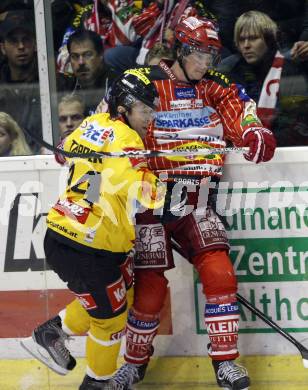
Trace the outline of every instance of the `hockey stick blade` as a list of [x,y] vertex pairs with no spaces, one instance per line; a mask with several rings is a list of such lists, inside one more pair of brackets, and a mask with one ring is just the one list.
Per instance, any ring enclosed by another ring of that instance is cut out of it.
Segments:
[[239,302],[258,317],[264,322],[274,329],[278,333],[285,338],[295,346],[299,351],[301,355],[303,360],[303,364],[305,368],[308,368],[308,349],[302,344],[287,332],[281,328],[278,324],[273,321],[266,315],[261,311],[254,306],[247,300],[241,295],[237,293],[236,295]]

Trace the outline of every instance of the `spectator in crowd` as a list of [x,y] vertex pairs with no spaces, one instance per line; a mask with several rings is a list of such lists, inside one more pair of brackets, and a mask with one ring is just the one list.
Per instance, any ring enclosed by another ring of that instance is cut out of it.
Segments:
[[285,51],[291,49],[291,53],[294,59],[303,60],[308,60],[308,2],[304,0],[237,0],[235,6],[238,7],[239,15],[248,11],[253,10],[262,12],[266,14],[278,24],[279,32],[278,41],[282,50]]
[[138,2],[131,0],[126,1],[110,0],[77,0],[54,0],[52,4],[52,12],[54,23],[54,45],[59,54],[57,62],[60,70],[63,71],[66,66],[66,59],[67,55],[66,48],[67,39],[77,28],[84,28],[98,33],[102,38],[105,49],[116,46],[134,44],[138,37],[131,23],[131,20],[135,14],[139,15],[142,1]]
[[232,49],[232,40],[228,31],[233,28],[236,16],[238,13],[238,6],[234,6],[234,0],[211,0],[204,2],[196,0],[181,1],[173,0],[158,0],[150,2],[139,14],[131,16],[130,30],[130,34],[126,33],[132,38],[134,30],[135,34],[135,42],[138,37],[142,39],[141,46],[135,45],[116,47],[106,50],[105,61],[116,70],[120,71],[134,64],[144,64],[146,53],[157,43],[163,43],[172,49],[174,42],[174,28],[181,19],[190,16],[196,16],[206,19],[210,19],[216,23],[219,29],[225,48],[224,50],[228,55]]
[[[221,56],[224,57],[234,52],[234,47],[231,31],[233,31],[234,26],[236,19],[239,14],[238,7],[238,0],[215,0],[201,1],[195,0],[194,2],[195,4],[200,3],[204,4],[209,9],[216,19],[217,21],[219,31],[219,35],[221,39],[223,47]],[[204,16],[207,17],[206,13]]]
[[4,112],[0,112],[0,157],[11,156],[18,156],[31,155],[32,153],[30,148],[25,139],[23,132],[16,122],[10,115]]
[[57,87],[58,91],[77,92],[85,102],[86,106],[86,115],[91,115],[95,110],[102,96],[104,96],[111,81],[115,78],[115,74],[110,69],[105,66],[103,58],[103,44],[100,36],[96,33],[92,31],[80,29],[75,32],[69,37],[67,45],[70,58],[70,63],[72,67],[73,76],[64,75],[60,73],[58,74]]
[[66,95],[62,97],[58,105],[59,130],[60,139],[64,139],[76,129],[81,123],[85,117],[85,103],[79,95],[74,94],[70,95]]
[[[5,18],[0,24],[0,30],[1,38],[0,47],[5,59],[0,68],[0,110],[10,114],[22,129],[41,137],[42,131],[40,103],[40,95],[38,77],[36,45],[33,15],[30,10],[21,10],[17,11],[7,11]],[[39,146],[26,133],[26,139],[34,152],[38,152]]]
[[156,43],[148,52],[146,55],[145,60],[145,65],[158,65],[161,60],[165,61],[166,62],[172,61],[172,63],[175,59],[175,54],[174,50],[171,49],[162,43]]
[[278,28],[276,23],[267,15],[258,11],[248,11],[240,16],[235,24],[234,37],[235,44],[238,49],[239,53],[231,56],[223,60],[218,69],[222,72],[227,74],[235,81],[246,89],[247,94],[257,102],[258,115],[264,125],[272,129],[276,136],[278,146],[293,146],[308,145],[308,130],[307,113],[308,91],[307,76],[301,64],[297,63],[285,57],[278,49],[277,36]]
[[83,15],[88,13],[88,9],[91,9],[93,6],[93,0],[88,1],[85,5],[83,1],[73,0],[53,0],[51,3],[51,9],[53,24],[53,39],[54,49],[57,53],[59,49],[64,42],[64,40],[66,44],[66,38],[67,33],[73,32],[73,29],[80,27],[83,20]]
[[[84,102],[80,96],[76,94],[69,94],[63,96],[60,100],[58,106],[58,119],[59,141],[57,145],[59,147],[68,135],[72,133],[81,123],[85,117],[85,106]],[[53,152],[45,147],[40,148],[40,154],[53,154]],[[63,162],[66,160],[60,154],[56,154],[56,160]]]
[[177,0],[170,0],[165,1],[161,0],[155,0],[144,6],[141,13],[136,15],[131,15],[130,26],[129,30],[126,32],[126,36],[130,36],[130,42],[125,43],[121,46],[114,47],[106,51],[106,63],[115,69],[120,72],[130,66],[136,64],[144,64],[145,56],[150,48],[157,42],[162,42],[163,32],[172,15],[178,8]]
[[33,0],[1,0],[0,9],[0,13],[6,12],[10,10],[14,10],[27,9],[33,10],[34,4],[33,5]]
[[[69,54],[67,48],[67,42],[70,35],[74,33],[77,29],[84,28],[99,33],[103,39],[104,33],[101,34],[103,28],[106,24],[102,19],[95,19],[94,25],[90,16],[98,3],[96,0],[95,6],[93,0],[54,0],[51,6],[53,25],[53,37],[54,49],[57,54],[57,71],[64,73],[71,73],[71,67],[69,61]],[[92,28],[97,25],[98,30]],[[109,25],[109,21],[107,21],[107,27]],[[85,22],[89,19],[88,23]]]
[[[57,202],[50,210],[46,219],[48,228],[45,236],[44,245],[47,262],[74,294],[76,298],[56,316],[40,325],[33,331],[32,336],[22,341],[23,347],[36,358],[58,373],[64,375],[74,368],[76,362],[64,343],[69,335],[87,333],[86,354],[86,375],[78,390],[113,389],[122,389],[113,385],[109,379],[116,369],[118,355],[127,317],[127,310],[132,300],[133,270],[131,253],[135,236],[133,216],[136,203],[151,208],[161,207],[164,202],[165,187],[147,167],[146,159],[133,158],[69,158],[70,173],[66,189]],[[66,138],[63,149],[69,152],[87,153],[91,151],[97,153],[144,149],[142,138],[155,111],[157,93],[149,78],[134,68],[122,75],[113,85],[109,95],[109,113],[95,115],[86,119],[85,126],[81,126]]]

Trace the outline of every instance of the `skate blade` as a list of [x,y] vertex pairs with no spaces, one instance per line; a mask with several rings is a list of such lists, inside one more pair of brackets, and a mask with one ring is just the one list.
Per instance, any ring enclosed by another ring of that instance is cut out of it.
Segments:
[[69,370],[66,369],[57,364],[50,356],[46,349],[42,347],[37,343],[35,341],[31,336],[20,341],[21,346],[30,354],[35,358],[52,370],[58,374],[63,375],[64,375],[68,374]]
[[[223,387],[222,390],[229,390],[232,388],[228,387]],[[245,387],[247,388],[240,389],[243,390],[249,390],[249,387]]]

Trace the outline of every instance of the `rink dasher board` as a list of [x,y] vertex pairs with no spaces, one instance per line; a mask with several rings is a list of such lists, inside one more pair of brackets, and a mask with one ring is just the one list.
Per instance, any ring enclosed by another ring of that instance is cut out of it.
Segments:
[[[247,162],[239,155],[229,155],[223,180],[224,184],[217,204],[227,212],[237,207],[237,212],[226,216],[233,229],[228,232],[232,246],[231,250],[239,282],[239,290],[247,298],[253,300],[260,310],[266,309],[280,325],[293,332],[300,341],[307,337],[305,323],[308,312],[305,294],[307,281],[304,273],[306,265],[304,246],[306,217],[304,205],[307,198],[305,176],[308,167],[307,148],[287,148],[278,152],[274,161],[258,166]],[[4,244],[0,248],[0,293],[36,290],[41,294],[54,289],[60,290],[66,287],[52,271],[46,270],[42,243],[45,230],[44,218],[66,182],[67,171],[56,164],[51,156],[19,157],[0,159],[0,235]],[[158,336],[156,349],[157,355],[203,355],[207,337],[202,320],[204,303],[198,281],[186,261],[176,255],[177,268],[168,272],[171,291],[171,318],[172,336]],[[295,348],[275,334],[265,325],[244,310],[241,317],[240,350],[245,354],[297,353]],[[0,358],[25,357],[20,350],[18,336],[6,338],[4,325],[0,330]],[[82,355],[84,337],[77,337],[74,346],[78,357]],[[275,244],[275,249],[260,244],[268,241]],[[271,211],[277,202],[282,213]],[[5,300],[2,300],[1,312],[5,312]],[[298,215],[291,212],[296,206]],[[15,318],[9,318],[13,325]]]

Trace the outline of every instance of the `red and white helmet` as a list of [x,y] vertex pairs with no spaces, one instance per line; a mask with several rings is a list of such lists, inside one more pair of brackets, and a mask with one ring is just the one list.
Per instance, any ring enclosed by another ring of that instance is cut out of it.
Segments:
[[192,16],[190,16],[182,21],[176,26],[175,31],[175,35],[178,41],[182,43],[182,45],[190,48],[190,51],[195,50],[216,55],[218,55],[222,47],[217,31],[214,24],[209,20],[202,20]]

